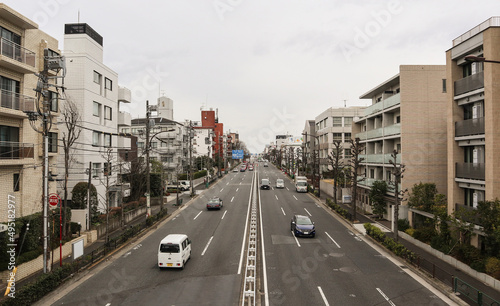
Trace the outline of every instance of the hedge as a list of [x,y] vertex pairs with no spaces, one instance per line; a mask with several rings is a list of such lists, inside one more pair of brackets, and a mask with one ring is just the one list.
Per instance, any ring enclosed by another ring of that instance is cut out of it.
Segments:
[[395,254],[400,257],[410,260],[416,260],[416,254],[409,250],[403,245],[392,238],[385,235],[381,230],[381,229],[369,223],[365,223],[364,226],[368,235],[373,238]]

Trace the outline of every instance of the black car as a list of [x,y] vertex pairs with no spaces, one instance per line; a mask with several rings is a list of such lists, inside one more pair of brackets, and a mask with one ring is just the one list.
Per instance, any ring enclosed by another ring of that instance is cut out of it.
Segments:
[[291,221],[291,230],[293,234],[297,237],[302,236],[306,236],[315,237],[315,228],[314,223],[308,216],[300,215],[294,215]]
[[210,199],[207,204],[207,208],[208,210],[213,209],[219,209],[219,210],[223,207],[223,203],[222,199],[221,199],[217,197],[214,197]]

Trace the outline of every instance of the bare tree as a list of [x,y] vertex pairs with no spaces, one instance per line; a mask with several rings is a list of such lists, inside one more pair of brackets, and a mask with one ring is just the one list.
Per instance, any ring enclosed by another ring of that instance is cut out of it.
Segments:
[[105,152],[101,154],[105,161],[103,170],[104,178],[101,180],[105,187],[105,200],[104,207],[106,215],[106,236],[105,241],[108,242],[109,240],[109,216],[111,211],[109,195],[110,185],[117,182],[111,182],[112,168],[112,164],[114,160],[113,148],[107,148]]
[[356,220],[357,198],[357,183],[364,180],[364,176],[363,178],[357,178],[364,175],[358,173],[360,165],[364,158],[358,156],[365,150],[364,144],[361,144],[359,137],[354,140],[350,139],[351,147],[351,158],[350,162],[352,183],[352,201],[351,205],[353,206],[353,214],[352,218],[353,224]]
[[334,185],[333,192],[335,204],[337,201],[337,193],[338,181],[341,174],[345,166],[344,165],[342,157],[343,145],[342,147],[341,141],[335,140],[337,141],[333,141],[333,149],[328,156],[329,162],[332,167],[332,172],[334,180]]
[[397,157],[398,153],[395,149],[391,155],[391,160],[388,160],[393,167],[392,174],[394,177],[394,188],[395,206],[393,219],[394,229],[395,240],[398,241],[398,229],[399,211],[400,199],[407,190],[399,190],[399,185],[401,181],[402,175],[405,170],[405,164],[397,164]]
[[[64,118],[65,129],[62,133],[62,138],[64,154],[64,184],[63,188],[64,192],[63,198],[63,207],[65,212],[66,212],[68,194],[68,187],[69,171],[71,164],[73,160],[72,154],[72,149],[73,145],[80,135],[81,129],[78,124],[79,124],[81,120],[81,116],[78,108],[74,102],[70,100],[65,100],[64,107],[62,112],[63,120]],[[67,218],[65,213],[63,217],[63,235],[66,236],[67,232]]]

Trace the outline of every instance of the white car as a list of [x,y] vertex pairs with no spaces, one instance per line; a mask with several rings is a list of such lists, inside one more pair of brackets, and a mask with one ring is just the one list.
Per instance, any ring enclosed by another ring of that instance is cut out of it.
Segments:
[[276,188],[284,188],[284,180],[282,179],[277,179],[276,182]]

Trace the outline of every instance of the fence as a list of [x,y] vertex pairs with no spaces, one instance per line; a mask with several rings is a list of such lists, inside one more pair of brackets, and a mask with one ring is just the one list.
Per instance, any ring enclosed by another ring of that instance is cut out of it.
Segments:
[[500,301],[496,300],[484,293],[483,293],[462,280],[456,277],[453,280],[453,292],[458,293],[467,297],[479,305],[500,305]]

